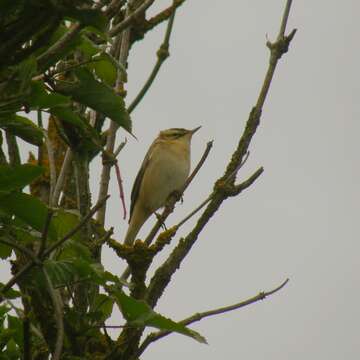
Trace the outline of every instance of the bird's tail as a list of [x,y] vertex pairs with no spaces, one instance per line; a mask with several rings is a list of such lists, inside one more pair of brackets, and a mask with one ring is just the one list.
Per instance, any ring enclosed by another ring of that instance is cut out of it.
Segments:
[[134,212],[133,212],[130,220],[129,225],[125,238],[124,243],[126,245],[132,245],[140,229],[144,223],[148,218],[150,216],[141,209],[139,207],[135,207]]

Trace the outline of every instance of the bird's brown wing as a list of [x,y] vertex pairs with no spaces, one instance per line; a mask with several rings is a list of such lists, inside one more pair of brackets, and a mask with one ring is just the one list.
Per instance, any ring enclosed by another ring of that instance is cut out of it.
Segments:
[[131,200],[130,211],[129,222],[130,222],[135,205],[138,198],[142,182],[145,172],[148,167],[148,166],[151,156],[150,157],[153,148],[155,144],[155,141],[149,148],[147,152],[141,165],[140,169],[137,174],[132,188],[131,195]]

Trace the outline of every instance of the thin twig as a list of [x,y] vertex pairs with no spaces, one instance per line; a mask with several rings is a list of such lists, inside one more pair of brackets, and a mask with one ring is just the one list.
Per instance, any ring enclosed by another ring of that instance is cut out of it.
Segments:
[[[208,311],[195,314],[183,320],[179,321],[179,323],[184,325],[188,325],[201,320],[208,317],[217,315],[225,313],[236,310],[265,299],[267,297],[279,291],[288,283],[289,279],[286,279],[283,283],[274,289],[270,291],[266,292],[262,292],[244,301],[229,306],[223,307]],[[136,357],[139,357],[150,344],[172,333],[171,331],[158,331],[148,335],[140,346]]]
[[[131,27],[128,27],[122,32],[121,37],[121,42],[119,58],[119,62],[125,69],[129,52]],[[108,192],[109,183],[110,179],[110,174],[112,163],[108,162],[103,164],[100,183],[99,195],[99,199],[104,197]],[[116,135],[117,130],[120,125],[111,120],[107,138],[105,150],[107,154],[113,154],[115,145]],[[119,71],[116,82],[115,89],[117,93],[121,94],[121,90],[126,79],[123,72]],[[97,221],[102,224],[104,224],[106,211],[106,204],[97,214]],[[130,16],[130,8],[129,5],[126,12],[126,16]]]
[[114,26],[113,27],[109,32],[109,36],[113,37],[119,34],[128,27],[131,23],[137,16],[145,11],[153,4],[155,0],[147,0],[133,12],[129,15],[127,15],[125,19],[120,23]]
[[76,234],[82,227],[88,223],[91,218],[100,208],[104,206],[110,195],[106,195],[102,200],[98,201],[98,202],[80,222],[61,239],[56,242],[44,251],[43,256],[44,258],[48,255],[53,251],[58,248],[67,240]]
[[114,152],[114,157],[116,158],[122,150],[126,144],[127,143],[127,139],[125,137],[125,140],[119,144],[119,145],[115,151]]
[[6,141],[7,141],[8,155],[10,165],[19,165],[21,162],[20,154],[18,146],[16,137],[10,132],[9,131],[5,131]]
[[119,188],[119,194],[123,209],[123,218],[125,221],[127,214],[127,213],[125,201],[124,191],[123,187],[123,183],[120,170],[118,163],[117,161],[115,164],[115,170],[118,184]]
[[72,25],[72,26],[60,39],[37,58],[38,63],[41,67],[45,65],[50,59],[56,55],[61,53],[70,42],[77,36],[81,29],[82,29],[83,25],[79,23],[76,23]]
[[48,211],[44,226],[42,234],[40,247],[37,255],[40,259],[41,258],[44,251],[45,250],[48,236],[48,232],[50,227],[51,220],[54,214],[52,209],[48,209]]
[[171,15],[173,11],[174,7],[177,8],[181,6],[187,0],[175,0],[172,4],[172,5],[167,8],[166,8],[157,14],[152,17],[147,21],[145,25],[146,29],[146,32],[150,31],[161,23],[167,20]]
[[52,301],[54,309],[54,315],[56,323],[57,331],[55,349],[53,355],[52,360],[60,360],[63,346],[64,336],[63,310],[63,305],[61,297],[58,291],[59,290],[55,290],[48,274],[44,267],[42,267],[42,271],[46,282],[50,297]]
[[47,132],[44,130],[45,143],[46,145],[48,156],[50,175],[50,189],[49,200],[49,204],[51,204],[55,187],[56,185],[56,169],[55,160],[54,149],[53,147],[50,139]]
[[[14,248],[26,256],[35,263],[37,264],[41,264],[39,260],[33,252],[21,244],[18,244],[20,243],[14,241],[10,241],[4,238],[0,238],[0,243],[2,243],[12,248]],[[3,289],[1,289],[1,292],[3,292]]]
[[169,42],[171,33],[173,26],[176,11],[176,7],[173,7],[172,13],[169,19],[168,23],[163,42],[157,52],[157,61],[149,77],[142,88],[138,94],[128,107],[129,115],[141,101],[151,86],[157,75],[161,67],[164,62],[169,56]]
[[31,333],[30,328],[31,330],[31,324],[28,312],[25,307],[26,314],[25,312],[22,321],[23,319],[23,360],[31,360],[32,356],[31,351],[32,353],[31,346]]
[[[26,316],[24,310],[17,307],[14,304],[10,299],[6,299],[6,303],[14,310],[16,314],[20,319],[24,319]],[[30,328],[33,333],[43,341],[45,342],[45,340],[43,335],[39,329],[31,323],[30,324]]]
[[58,203],[61,192],[64,186],[66,177],[70,168],[73,158],[73,153],[72,151],[69,147],[66,152],[60,172],[55,186],[50,205],[56,207]]

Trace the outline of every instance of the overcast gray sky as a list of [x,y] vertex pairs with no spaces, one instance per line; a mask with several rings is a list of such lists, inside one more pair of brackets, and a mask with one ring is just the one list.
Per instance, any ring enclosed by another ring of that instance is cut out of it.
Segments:
[[[359,21],[360,5],[358,1],[294,1],[287,30],[297,27],[298,31],[288,53],[279,63],[263,113],[260,127],[250,147],[250,158],[240,172],[240,180],[247,177],[261,165],[266,171],[253,186],[239,197],[227,201],[211,222],[176,275],[157,308],[159,312],[179,320],[194,313],[234,303],[275,287],[289,276],[290,282],[283,290],[264,301],[240,310],[203,321],[192,326],[207,338],[209,346],[201,345],[181,335],[172,335],[152,345],[142,358],[149,360],[170,358],[176,359],[257,359],[299,360],[304,358],[334,360],[359,358],[360,287],[359,280],[359,183],[358,140],[360,132],[359,117]],[[119,158],[128,201],[133,180],[148,147],[161,128],[203,126],[193,139],[193,164],[200,157],[207,141],[213,138],[214,147],[204,167],[184,196],[184,202],[167,222],[169,226],[186,214],[208,195],[213,183],[222,173],[242,131],[249,112],[257,97],[268,62],[268,50],[265,45],[267,35],[271,40],[276,37],[285,1],[188,0],[177,13],[170,47],[171,56],[164,65],[150,92],[132,116],[138,142],[130,138]],[[164,27],[149,35],[135,47],[129,62],[129,100],[134,97],[155,63],[155,53],[162,40]],[[107,226],[115,226],[117,239],[122,239],[128,223],[123,221],[116,183],[112,182]],[[104,253],[105,267],[120,274],[123,266],[108,248]],[[98,190],[100,166],[96,162],[92,167],[94,192]],[[158,9],[168,5],[171,1],[158,0]],[[111,324],[122,322],[116,313]],[[164,254],[157,259],[157,265],[165,258]],[[193,219],[184,230],[192,228]],[[119,142],[127,135],[121,132]]]

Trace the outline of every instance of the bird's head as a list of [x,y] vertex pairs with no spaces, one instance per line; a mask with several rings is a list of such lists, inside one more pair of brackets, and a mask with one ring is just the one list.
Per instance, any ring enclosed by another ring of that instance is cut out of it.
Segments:
[[200,126],[190,130],[182,128],[173,128],[161,131],[159,135],[159,138],[165,140],[173,140],[184,139],[190,140],[193,134],[198,131],[201,127],[202,126]]

